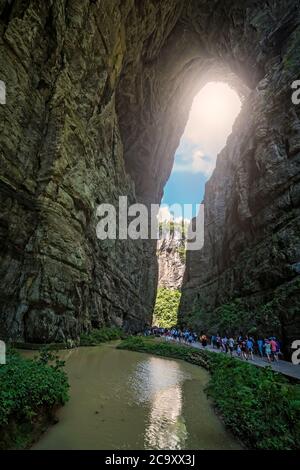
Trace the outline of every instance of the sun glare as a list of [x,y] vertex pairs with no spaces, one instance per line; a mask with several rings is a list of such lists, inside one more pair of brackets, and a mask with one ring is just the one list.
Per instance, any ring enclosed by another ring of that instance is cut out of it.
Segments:
[[204,86],[194,99],[191,109],[188,122],[183,137],[193,142],[201,145],[203,153],[211,155],[219,152],[225,146],[227,137],[231,133],[233,124],[241,109],[241,102],[237,93],[228,85],[224,83],[215,82],[211,82]]
[[[163,203],[170,204],[197,204],[202,200],[207,179],[211,176],[215,168],[217,156],[225,146],[227,138],[231,134],[233,125],[241,109],[241,101],[237,93],[227,84],[223,82],[209,82],[194,98],[185,130],[175,155],[173,171],[165,189]],[[167,219],[167,214],[161,214]]]
[[210,176],[215,167],[217,154],[225,147],[227,138],[231,134],[233,125],[241,109],[241,101],[237,93],[227,84],[220,82],[211,82],[204,86],[194,99],[190,112],[188,121],[178,149],[175,156],[175,163],[173,168],[175,172],[196,173],[202,173],[206,178]]

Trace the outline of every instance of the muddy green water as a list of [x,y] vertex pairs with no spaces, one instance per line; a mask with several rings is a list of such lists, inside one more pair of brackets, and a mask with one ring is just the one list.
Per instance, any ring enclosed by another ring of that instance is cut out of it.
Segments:
[[66,368],[71,387],[71,399],[58,413],[59,422],[48,430],[34,446],[33,449],[153,449],[240,449],[239,445],[225,429],[208,402],[204,389],[208,381],[208,373],[199,367],[175,360],[161,358],[144,354],[117,350],[112,343],[98,347],[77,349],[60,352],[61,357],[66,360]]

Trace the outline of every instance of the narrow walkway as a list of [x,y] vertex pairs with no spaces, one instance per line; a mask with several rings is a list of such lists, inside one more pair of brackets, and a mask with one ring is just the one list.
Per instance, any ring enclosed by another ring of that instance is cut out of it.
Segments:
[[[274,371],[282,373],[284,375],[300,380],[300,365],[294,365],[289,362],[281,360],[275,363],[269,363],[264,359],[259,358],[261,357],[254,356],[254,359],[252,360],[249,359],[247,362],[254,365],[261,367],[271,366]],[[204,349],[216,353],[220,353],[225,354],[220,350],[214,349],[209,345]],[[193,347],[204,350],[201,343],[197,342],[190,345]],[[235,354],[234,358],[246,362],[245,360],[239,359]],[[229,356],[229,353],[226,354]]]

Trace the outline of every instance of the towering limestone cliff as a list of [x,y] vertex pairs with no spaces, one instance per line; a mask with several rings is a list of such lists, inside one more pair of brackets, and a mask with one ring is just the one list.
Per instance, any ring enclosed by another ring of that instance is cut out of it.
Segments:
[[181,289],[185,268],[185,241],[172,236],[158,241],[157,251],[158,265],[158,287],[161,287],[173,289]]
[[298,0],[267,1],[213,0],[0,0],[0,79],[6,83],[7,103],[0,106],[0,335],[19,341],[44,342],[76,339],[81,331],[104,324],[116,324],[135,331],[150,323],[157,281],[156,242],[133,240],[99,241],[96,237],[96,207],[103,202],[117,205],[119,195],[127,195],[130,202],[159,203],[172,167],[173,157],[183,131],[193,97],[208,80],[220,79],[229,83],[245,98],[244,108],[226,148],[218,158],[217,167],[206,188],[205,203],[205,245],[201,253],[189,253],[181,315],[187,314],[195,301],[209,312],[228,299],[243,297],[254,303],[267,301],[280,291],[289,292],[284,312],[280,312],[280,325],[288,341],[299,335],[299,309],[295,308],[300,257],[299,202],[300,107],[291,103],[291,82],[299,78],[300,36]]
[[[300,106],[293,106],[291,84],[300,72],[296,70],[300,57],[299,9],[294,16],[287,10],[278,24],[260,44],[273,44],[275,56],[267,63],[264,77],[248,95],[225,148],[218,157],[215,171],[206,185],[204,201],[205,209],[205,241],[202,251],[188,253],[180,312],[181,320],[186,321],[191,314],[203,319],[202,326],[216,330],[228,312],[234,316],[227,323],[237,331],[251,329],[261,334],[276,334],[284,340],[285,352],[289,350],[293,340],[300,337],[300,130]],[[261,11],[262,17],[267,18],[267,11]],[[217,308],[227,303],[226,309]]]

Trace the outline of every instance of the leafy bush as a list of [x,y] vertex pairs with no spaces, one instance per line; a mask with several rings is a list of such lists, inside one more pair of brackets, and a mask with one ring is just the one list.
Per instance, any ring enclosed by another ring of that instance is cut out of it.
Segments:
[[[69,386],[65,372],[61,370],[63,363],[55,356],[51,354],[46,360],[46,352],[44,351],[42,356],[33,360],[23,358],[18,354],[13,352],[7,353],[7,364],[0,366],[0,448],[13,447],[20,438],[20,433],[23,425],[27,423],[26,432],[30,434],[34,426],[35,421],[39,419],[41,412],[50,414],[56,406],[63,405],[68,399],[68,390]],[[30,435],[23,437],[22,442],[30,441]],[[55,364],[50,363],[55,360]]]
[[300,445],[300,386],[289,383],[282,375],[275,373],[269,368],[259,368],[247,363],[218,354],[185,346],[138,337],[136,338],[129,338],[120,344],[119,348],[127,349],[180,359],[202,366],[210,370],[211,374],[210,382],[207,390],[221,414],[226,425],[230,427],[233,432],[250,447],[256,449],[284,450],[299,449]]
[[229,332],[235,334],[242,330],[243,331],[251,332],[256,322],[253,320],[254,314],[238,299],[232,302],[222,305],[216,309],[212,316],[218,323],[218,329],[224,332]]
[[210,358],[202,351],[198,349],[172,343],[160,341],[155,341],[151,338],[139,337],[129,337],[121,343],[116,348],[153,354],[165,357],[171,357],[177,359],[181,359],[194,364],[202,366],[210,370]]
[[165,328],[169,328],[177,324],[177,317],[179,305],[181,294],[179,290],[166,288],[158,288],[156,302],[154,310],[154,316],[153,321],[155,325]]
[[182,359],[186,359],[187,356],[190,351],[190,348],[185,348],[174,344],[161,341],[153,341],[152,338],[150,339],[139,336],[129,337],[125,340],[119,345],[118,344],[118,349],[124,349],[143,352],[152,353],[158,355],[170,357],[170,356]]
[[282,375],[275,373],[269,368],[259,368],[247,363],[243,363],[234,359],[230,359],[220,355],[218,359],[217,367],[212,369],[212,376],[208,390],[216,405],[220,410],[226,424],[246,442],[251,447],[260,449],[281,450],[297,449],[300,445],[300,385],[291,385]]
[[80,338],[80,346],[96,346],[104,342],[120,339],[125,337],[124,333],[121,329],[114,327],[104,327],[100,329],[94,329],[88,333],[83,333]]

